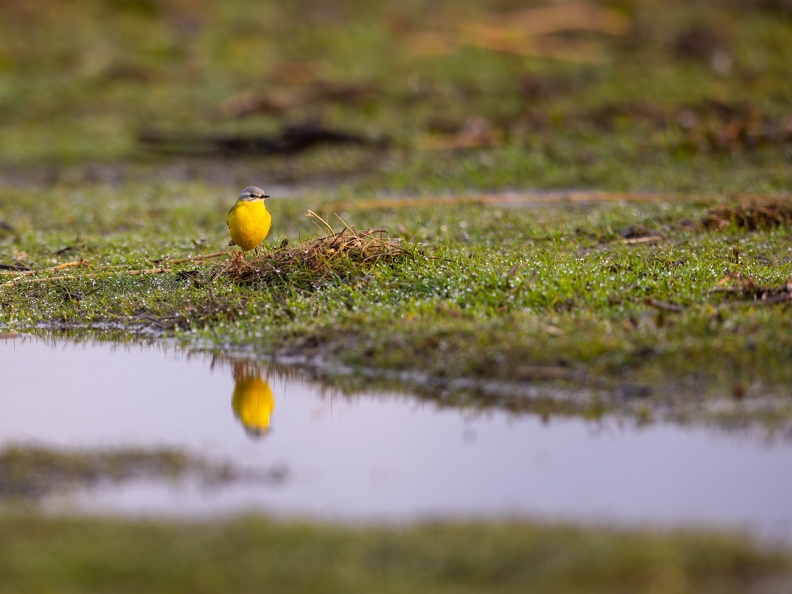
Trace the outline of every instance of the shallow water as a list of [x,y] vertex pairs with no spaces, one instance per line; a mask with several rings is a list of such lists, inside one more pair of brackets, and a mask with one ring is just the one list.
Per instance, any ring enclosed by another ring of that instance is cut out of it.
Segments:
[[792,445],[787,441],[769,441],[713,430],[661,425],[640,428],[608,419],[598,422],[561,418],[545,422],[535,416],[492,411],[481,413],[438,408],[431,403],[396,394],[347,397],[296,377],[242,363],[225,362],[156,347],[18,339],[0,341],[0,448],[17,443],[69,448],[139,446],[171,446],[252,469],[282,469],[287,479],[277,484],[230,484],[210,489],[194,483],[130,482],[59,496],[47,502],[53,508],[80,511],[108,511],[122,514],[203,515],[254,510],[275,514],[347,520],[406,520],[433,517],[526,517],[548,519],[574,519],[623,524],[688,525],[738,528],[789,541],[792,528]]

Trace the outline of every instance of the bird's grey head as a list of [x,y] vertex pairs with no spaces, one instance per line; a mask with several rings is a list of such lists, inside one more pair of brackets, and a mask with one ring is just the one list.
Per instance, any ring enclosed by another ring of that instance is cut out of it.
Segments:
[[261,188],[254,186],[249,186],[242,191],[239,196],[239,199],[247,201],[269,198],[264,192]]

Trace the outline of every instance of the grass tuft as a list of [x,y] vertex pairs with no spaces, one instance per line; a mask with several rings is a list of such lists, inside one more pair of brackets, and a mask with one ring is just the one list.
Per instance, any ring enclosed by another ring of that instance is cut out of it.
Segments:
[[295,286],[317,286],[330,276],[352,277],[381,262],[392,262],[413,256],[404,239],[388,237],[388,229],[380,228],[358,231],[338,217],[344,227],[336,232],[329,223],[309,209],[308,216],[319,222],[327,234],[314,239],[307,239],[295,245],[286,242],[279,248],[257,256],[252,260],[246,260],[242,252],[236,252],[223,273],[243,284],[249,285],[258,283],[287,282]]

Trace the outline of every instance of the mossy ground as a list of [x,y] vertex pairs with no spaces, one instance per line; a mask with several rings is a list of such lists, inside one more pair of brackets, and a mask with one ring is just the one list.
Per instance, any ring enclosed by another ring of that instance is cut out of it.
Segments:
[[[2,330],[97,326],[177,335],[188,345],[313,355],[359,367],[423,372],[433,377],[528,381],[541,369],[598,386],[639,385],[638,394],[670,393],[677,403],[711,393],[736,397],[772,396],[775,416],[788,419],[792,324],[787,301],[769,304],[728,289],[735,283],[780,289],[792,274],[789,225],[703,230],[695,224],[715,205],[737,205],[748,195],[786,200],[792,186],[789,63],[792,41],[788,1],[655,2],[632,0],[567,6],[566,18],[587,24],[570,31],[510,0],[252,3],[127,0],[115,2],[41,0],[0,5],[0,265],[0,323]],[[282,565],[257,563],[278,553],[317,560],[322,578],[293,591],[372,589],[371,539],[400,545],[392,589],[459,589],[464,567],[482,567],[468,582],[524,591],[527,583],[545,591],[588,590],[745,591],[744,575],[764,575],[768,557],[733,541],[717,559],[677,540],[516,527],[495,544],[500,528],[451,528],[441,542],[430,527],[404,533],[276,526],[253,522],[197,526],[2,518],[3,573],[19,591],[31,584],[76,591],[144,580],[167,589],[258,589],[259,579],[288,583]],[[370,267],[342,266],[319,282],[245,284],[221,274],[231,255],[204,261],[168,262],[223,249],[226,212],[239,190],[254,182],[273,194],[271,250],[319,233],[303,215],[309,207],[334,224],[333,212],[358,229],[385,227],[408,246],[412,257]],[[309,121],[379,139],[375,146],[319,147],[303,154],[282,156],[211,154],[199,158],[164,156],[137,141],[142,132],[272,135],[287,125]],[[605,191],[584,204],[513,206],[499,199],[472,201],[476,194],[556,188]],[[243,559],[246,571],[194,571],[197,560],[227,550],[228,568]],[[340,541],[353,559],[352,565],[327,565],[321,543]],[[562,542],[531,564],[523,561],[531,542]],[[433,541],[444,544],[437,565],[426,564]],[[130,570],[128,552],[139,545],[148,553]],[[248,544],[269,534],[295,545]],[[479,564],[467,557],[488,551],[500,562]],[[109,532],[129,536],[96,551]],[[98,564],[79,557],[87,549],[106,556]],[[472,539],[482,544],[454,554],[454,546]],[[664,200],[630,200],[647,193],[665,193]],[[415,203],[381,201],[413,196]],[[80,265],[44,272],[70,261]],[[546,30],[526,36],[528,26]]]
[[226,241],[223,219],[229,202],[218,190],[199,185],[178,189],[129,186],[116,188],[50,189],[51,208],[37,208],[38,195],[26,191],[4,190],[15,199],[4,215],[17,229],[2,242],[3,262],[22,264],[35,271],[73,261],[79,264],[65,269],[22,276],[16,271],[4,270],[0,299],[3,322],[11,329],[108,324],[164,332],[219,349],[231,346],[265,354],[280,351],[323,355],[348,365],[395,371],[411,370],[449,378],[461,377],[521,381],[536,366],[554,366],[596,385],[638,382],[658,392],[760,395],[775,393],[792,379],[789,301],[769,302],[729,291],[742,277],[769,288],[783,287],[792,274],[791,231],[787,224],[773,224],[751,231],[733,224],[711,231],[702,226],[711,205],[730,202],[722,198],[666,197],[662,201],[612,202],[593,195],[591,204],[568,206],[445,204],[395,202],[399,207],[378,208],[322,195],[269,201],[275,224],[268,255],[259,256],[258,264],[280,268],[276,255],[326,231],[303,214],[309,206],[343,229],[333,212],[358,230],[384,226],[406,249],[397,261],[360,264],[344,259],[320,275],[284,273],[250,284],[225,273],[232,253],[207,260],[170,261],[216,252]]
[[[275,134],[282,126],[311,121],[360,134],[391,139],[386,151],[355,147],[317,151],[310,155],[252,161],[250,176],[302,183],[354,176],[360,190],[440,192],[478,188],[592,187],[610,189],[736,192],[788,192],[790,184],[788,115],[792,95],[787,57],[792,45],[789,5],[782,1],[655,2],[636,0],[572,4],[562,9],[563,17],[527,11],[525,3],[505,0],[421,1],[371,3],[349,0],[328,3],[305,0],[292,5],[132,0],[121,3],[41,0],[32,8],[6,4],[0,11],[0,104],[3,108],[0,148],[7,171],[47,180],[71,178],[61,167],[93,165],[86,179],[118,178],[119,172],[95,167],[134,160],[149,166],[148,175],[159,175],[164,161],[136,141],[143,131],[202,134]],[[225,177],[198,167],[192,173]]]
[[609,530],[593,532],[560,525],[500,524],[428,524],[398,528],[377,527],[357,528],[278,523],[251,516],[210,523],[131,522],[82,519],[44,519],[5,512],[0,517],[2,532],[15,537],[0,539],[0,568],[5,592],[51,591],[64,592],[257,592],[275,590],[282,592],[515,592],[536,591],[552,593],[579,592],[719,592],[783,591],[791,568],[789,558],[734,538],[717,535],[626,533]]

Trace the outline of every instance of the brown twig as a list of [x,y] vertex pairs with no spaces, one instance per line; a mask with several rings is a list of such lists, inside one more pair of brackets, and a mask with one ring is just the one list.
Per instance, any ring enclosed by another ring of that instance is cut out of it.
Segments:
[[[105,273],[92,273],[80,276],[70,275],[62,275],[40,278],[17,278],[0,285],[0,288],[8,287],[25,284],[29,284],[53,282],[64,280],[71,280],[100,277]],[[119,271],[118,274],[125,273],[131,275],[156,274],[172,272],[171,268],[155,268],[151,269],[143,269],[123,271]]]
[[8,275],[29,276],[37,274],[60,270],[71,267],[83,265],[90,265],[90,261],[83,259],[82,260],[67,262],[40,270],[9,271],[3,271],[2,275]]
[[650,298],[645,301],[646,304],[662,311],[665,311],[677,313],[684,311],[683,307],[677,304],[671,303]]
[[329,224],[329,223],[313,211],[309,209],[305,215],[318,220],[326,227],[329,233],[334,234],[336,233]]
[[660,235],[650,235],[648,236],[622,239],[621,243],[625,245],[655,244],[660,242],[666,239]]

